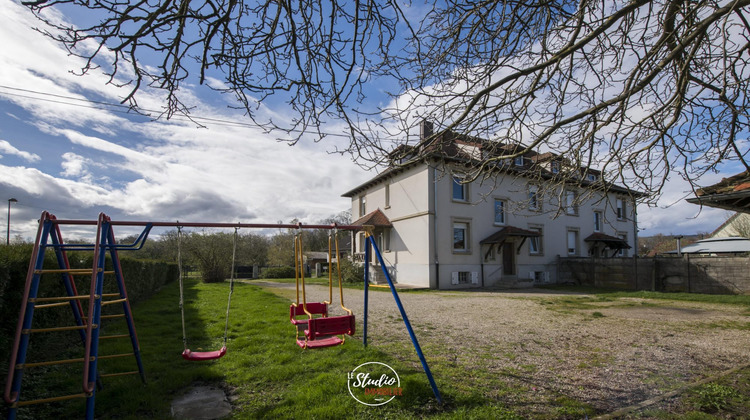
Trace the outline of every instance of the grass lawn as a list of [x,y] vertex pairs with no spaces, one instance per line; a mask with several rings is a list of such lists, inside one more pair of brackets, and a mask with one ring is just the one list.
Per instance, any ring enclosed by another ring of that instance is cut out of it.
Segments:
[[[400,362],[383,351],[372,347],[363,348],[358,334],[341,346],[304,351],[294,342],[294,329],[288,319],[289,301],[249,284],[236,283],[230,316],[228,354],[219,360],[204,362],[187,362],[180,357],[183,349],[177,283],[168,285],[151,299],[132,307],[148,383],[143,384],[136,375],[104,378],[104,388],[96,393],[96,418],[169,418],[171,400],[197,384],[219,385],[231,393],[234,418],[288,418],[297,417],[320,418],[409,418],[431,416],[450,418],[483,417],[490,418],[515,418],[505,407],[475,394],[453,394],[447,384],[436,378],[446,404],[442,407],[437,404],[425,375],[419,366],[416,353],[412,364]],[[185,292],[188,347],[194,350],[216,350],[222,345],[228,284],[205,284],[189,279]],[[347,374],[360,364],[371,361],[386,363],[399,374],[403,395],[382,406],[372,407],[358,403],[348,392]],[[27,370],[21,400],[80,392],[80,368],[68,365],[58,368]],[[19,418],[80,418],[85,411],[83,399],[37,405],[18,409]],[[135,370],[135,361],[130,358],[100,360],[99,367],[101,373]],[[64,348],[40,352],[42,359],[80,357],[74,337]],[[100,355],[128,352],[129,340],[108,340],[100,345]],[[107,334],[121,333],[112,320],[112,325],[104,327]]]

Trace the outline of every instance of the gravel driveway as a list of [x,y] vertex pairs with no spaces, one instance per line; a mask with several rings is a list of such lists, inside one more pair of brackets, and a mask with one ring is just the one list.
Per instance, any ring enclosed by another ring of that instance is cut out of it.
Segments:
[[[730,305],[629,298],[609,298],[535,290],[520,291],[462,291],[400,292],[400,297],[429,363],[455,368],[469,378],[477,376],[477,387],[489,376],[523,393],[485,392],[512,407],[523,405],[522,411],[529,415],[546,413],[564,397],[590,404],[599,413],[606,413],[662,394],[669,390],[748,362],[750,358],[750,316],[745,308]],[[368,342],[418,366],[418,361],[393,298],[388,290],[370,290]],[[363,292],[345,289],[345,304],[356,314],[361,337]],[[294,284],[252,282],[291,299],[295,299]],[[318,301],[328,297],[328,287],[307,286],[307,301]],[[334,302],[338,302],[338,297],[334,289]]]

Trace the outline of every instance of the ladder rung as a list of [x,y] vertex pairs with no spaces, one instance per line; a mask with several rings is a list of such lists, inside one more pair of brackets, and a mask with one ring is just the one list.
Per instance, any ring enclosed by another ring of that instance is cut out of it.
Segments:
[[[33,333],[61,331],[82,330],[87,328],[86,324],[79,326],[74,326],[54,327],[46,328],[26,329],[22,330],[22,333],[26,334]],[[92,324],[92,328],[98,328],[97,324]]]
[[[35,303],[40,302],[56,302],[60,301],[81,300],[90,299],[91,295],[77,295],[75,296],[67,296],[51,297],[33,298],[29,298],[29,302]],[[99,295],[94,295],[95,299],[101,298]]]
[[39,404],[67,400],[77,398],[86,398],[88,394],[82,393],[81,394],[77,394],[62,396],[41,399],[25,401],[20,401],[15,404],[17,407],[21,407],[35,404]]
[[[16,368],[19,369],[25,367],[32,367],[47,366],[64,364],[75,363],[83,363],[85,358],[77,358],[75,359],[69,359],[49,361],[42,362],[26,363],[23,365],[17,365]],[[93,361],[95,359],[92,355],[89,359]]]
[[125,314],[115,314],[111,315],[101,315],[100,318],[103,319],[107,319],[124,318],[125,316]]
[[132,375],[141,373],[138,371],[130,371],[128,372],[123,372],[107,374],[100,374],[100,377],[113,377],[117,376]]
[[65,306],[69,305],[69,302],[58,302],[60,303],[43,304],[39,305],[35,305],[35,309],[39,309],[52,307],[56,307]]
[[[74,275],[82,275],[93,274],[93,269],[38,269],[33,272],[36,274],[61,274],[66,273]],[[114,271],[104,271],[104,274],[114,274]],[[101,272],[103,271],[100,267],[96,272]]]
[[100,336],[99,339],[99,340],[106,339],[110,339],[127,338],[131,336],[127,334],[123,334],[119,335]]
[[102,294],[102,297],[118,297],[121,295],[118,293],[106,293]]
[[107,301],[102,301],[101,304],[103,306],[112,304],[121,303],[127,301],[127,298],[124,298],[115,300]]
[[99,355],[98,358],[101,359],[110,359],[124,357],[133,356],[136,354],[132,353],[127,353],[123,354],[105,355]]

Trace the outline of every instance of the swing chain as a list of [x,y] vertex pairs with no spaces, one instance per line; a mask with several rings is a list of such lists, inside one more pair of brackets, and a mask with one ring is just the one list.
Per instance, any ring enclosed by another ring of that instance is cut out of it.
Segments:
[[178,225],[177,230],[177,255],[178,269],[179,289],[180,295],[179,304],[181,315],[183,342],[184,350],[188,350],[187,342],[186,327],[184,309],[183,275],[184,277],[183,271],[181,251],[182,233],[182,227]]

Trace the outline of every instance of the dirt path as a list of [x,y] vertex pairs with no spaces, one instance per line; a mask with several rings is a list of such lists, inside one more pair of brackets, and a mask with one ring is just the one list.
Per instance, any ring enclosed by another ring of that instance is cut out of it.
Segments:
[[[585,403],[604,413],[654,397],[683,385],[747,362],[750,358],[750,317],[743,308],[729,305],[621,298],[605,299],[590,296],[550,293],[532,290],[520,292],[401,292],[400,297],[430,365],[439,365],[443,371],[455,372],[455,379],[476,381],[462,386],[473,387],[512,406],[521,405],[528,416],[548,412],[565,398]],[[405,361],[419,364],[390,291],[370,291],[368,342],[396,354]],[[363,292],[345,290],[345,302],[357,315],[361,335]],[[294,284],[269,283],[264,286],[280,295],[295,299]],[[328,288],[308,285],[308,302],[327,298]]]

